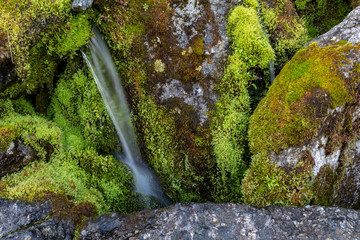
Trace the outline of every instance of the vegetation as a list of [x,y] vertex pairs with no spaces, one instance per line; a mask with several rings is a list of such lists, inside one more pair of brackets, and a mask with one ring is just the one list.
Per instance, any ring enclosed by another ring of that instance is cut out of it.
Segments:
[[248,121],[250,113],[250,100],[247,88],[248,88],[252,78],[256,77],[256,69],[266,69],[271,61],[274,57],[274,53],[266,36],[263,31],[255,8],[251,7],[238,6],[229,15],[228,31],[232,41],[233,54],[229,58],[229,62],[222,79],[218,86],[221,96],[220,100],[216,104],[216,111],[213,120],[212,132],[213,138],[214,153],[221,175],[220,180],[215,179],[217,182],[215,199],[218,201],[235,201],[237,202],[241,200],[241,180],[247,167],[248,163],[245,157],[245,149],[247,142],[247,137]]
[[[343,64],[347,64],[346,54],[360,49],[358,45],[345,44],[341,43],[327,47],[318,48],[316,42],[298,52],[294,57],[283,69],[270,89],[268,94],[261,102],[250,119],[249,137],[250,141],[250,148],[253,153],[252,164],[243,182],[243,189],[246,202],[259,205],[273,204],[280,203],[286,205],[303,205],[312,200],[319,204],[329,204],[335,192],[336,184],[339,184],[336,175],[345,170],[343,166],[338,169],[336,173],[329,174],[329,169],[324,169],[310,185],[309,181],[312,175],[310,171],[314,163],[311,156],[299,156],[299,166],[289,166],[288,169],[276,166],[268,160],[271,152],[278,153],[287,148],[301,145],[317,136],[320,129],[321,124],[328,115],[328,109],[333,109],[337,107],[351,104],[356,101],[355,87],[358,82],[357,77],[353,77],[354,81],[350,83],[341,72]],[[333,119],[327,130],[322,130],[330,139],[326,146],[327,152],[332,152],[339,144],[336,139],[342,138],[351,139],[351,124],[343,130],[342,118],[338,118],[341,120]]]

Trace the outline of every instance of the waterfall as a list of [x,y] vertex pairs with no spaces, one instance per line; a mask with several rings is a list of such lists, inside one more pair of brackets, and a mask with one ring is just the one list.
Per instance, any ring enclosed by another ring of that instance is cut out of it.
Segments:
[[270,78],[271,84],[272,84],[275,78],[274,62],[272,59],[269,64],[270,74]]
[[142,159],[136,138],[135,132],[130,117],[130,113],[124,90],[120,81],[116,68],[106,44],[98,31],[94,29],[95,36],[89,40],[88,51],[82,51],[83,56],[93,75],[95,81],[114,125],[122,145],[123,153],[116,156],[129,167],[133,175],[135,182],[135,191],[139,193],[155,197],[166,205],[168,204],[168,200],[163,192],[155,174]]

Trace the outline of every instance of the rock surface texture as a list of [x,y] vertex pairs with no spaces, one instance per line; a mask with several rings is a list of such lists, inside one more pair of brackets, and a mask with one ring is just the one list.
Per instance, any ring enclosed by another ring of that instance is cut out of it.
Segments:
[[92,6],[93,2],[93,0],[74,0],[72,4],[71,8],[76,11],[84,11],[88,9]]
[[356,239],[360,238],[360,232],[357,226],[360,224],[360,215],[359,211],[337,208],[328,208],[315,206],[302,208],[290,207],[275,207],[255,208],[248,205],[234,204],[217,204],[208,203],[204,204],[177,204],[165,209],[150,210],[126,215],[115,213],[101,216],[87,221],[80,233],[80,239],[203,239]]
[[0,152],[0,177],[1,177],[9,173],[15,172],[25,166],[30,162],[35,160],[35,154],[31,147],[27,146],[25,146],[20,140],[16,140],[12,142],[11,143],[9,147],[6,151]]
[[46,218],[50,215],[52,208],[49,202],[38,204],[29,204],[19,201],[0,199],[0,239],[28,239],[26,240],[35,239],[72,239],[75,229],[73,225],[70,221],[60,220],[53,218]]
[[162,29],[156,28],[156,33],[153,26],[149,26],[145,44],[149,53],[148,61],[153,67],[148,76],[154,81],[153,88],[154,96],[158,96],[159,102],[166,106],[177,107],[179,115],[188,115],[186,106],[193,108],[192,118],[196,124],[202,124],[208,119],[207,112],[216,100],[216,96],[214,90],[214,84],[221,76],[223,71],[223,67],[227,57],[228,44],[228,40],[226,28],[227,21],[226,17],[230,8],[238,1],[230,0],[224,1],[212,0],[205,4],[202,0],[189,0],[187,1],[170,1],[171,10],[169,10],[168,15],[164,17],[164,21],[168,22],[169,26]]

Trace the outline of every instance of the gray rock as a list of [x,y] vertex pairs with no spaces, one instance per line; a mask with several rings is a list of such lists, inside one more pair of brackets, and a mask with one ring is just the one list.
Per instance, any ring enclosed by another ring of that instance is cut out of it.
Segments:
[[115,213],[97,217],[86,222],[80,232],[80,239],[186,239],[360,239],[360,231],[358,227],[360,223],[360,215],[359,211],[337,208],[328,208],[315,206],[302,208],[290,207],[274,207],[256,208],[248,205],[236,204],[216,204],[212,203],[198,204],[177,204],[164,209],[148,210],[127,215]]
[[331,43],[335,43],[341,40],[346,40],[347,42],[351,42],[354,44],[360,42],[360,6],[350,12],[348,16],[339,24],[332,28],[331,30],[310,42],[316,42],[320,44],[318,45],[322,47]]
[[44,220],[49,214],[51,210],[51,206],[48,202],[41,204],[27,204],[21,201],[15,201],[3,199],[0,198],[0,239],[8,234],[17,230],[33,224],[41,220]]
[[[208,1],[196,0],[188,0],[184,1],[172,0],[170,6],[172,9],[169,19],[169,28],[166,34],[157,36],[148,35],[145,44],[148,51],[148,62],[153,63],[160,60],[166,65],[164,73],[150,74],[154,79],[153,91],[156,97],[158,94],[158,90],[163,91],[159,98],[159,102],[166,106],[181,110],[186,104],[192,106],[197,115],[197,119],[193,118],[193,113],[190,113],[192,119],[201,125],[208,119],[207,111],[209,110],[216,100],[215,90],[213,86],[213,82],[217,82],[222,75],[225,62],[227,58],[229,41],[226,28],[227,22],[227,16],[231,7],[240,1],[234,0],[212,0]],[[194,44],[201,40],[201,53],[198,48],[196,54],[193,53]],[[201,88],[203,94],[201,98],[194,95],[194,88]],[[175,103],[170,96],[174,96],[181,100]],[[179,87],[174,87],[173,81],[177,81],[176,86]],[[179,114],[185,114],[179,110]]]
[[60,239],[67,240],[71,240],[73,236],[75,231],[75,227],[73,225],[71,221],[60,220],[56,219],[50,219],[43,222],[35,225],[28,228],[17,231],[1,239],[11,240],[14,239],[38,240],[42,239],[47,240],[51,239],[56,240]]
[[34,152],[31,147],[24,145],[20,140],[16,140],[12,142],[11,143],[9,147],[6,151],[0,152],[0,177],[1,177],[9,173],[15,172],[16,171],[25,166],[30,162],[35,160],[35,156]]
[[93,4],[93,0],[74,0],[72,4],[71,8],[76,11],[84,11],[90,8],[91,8],[92,4]]

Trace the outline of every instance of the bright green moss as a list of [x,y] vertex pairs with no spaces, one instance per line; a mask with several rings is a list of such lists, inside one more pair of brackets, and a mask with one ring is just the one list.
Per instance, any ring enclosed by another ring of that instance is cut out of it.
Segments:
[[[278,152],[288,147],[298,145],[315,136],[317,132],[320,119],[326,114],[327,108],[334,108],[353,101],[353,89],[345,80],[339,69],[347,61],[343,53],[359,47],[357,46],[348,45],[342,46],[332,46],[324,48],[319,48],[314,44],[309,47],[298,52],[290,62],[286,65],[269,90],[268,94],[261,102],[251,117],[249,134],[251,150],[255,153],[261,152],[267,150]],[[317,99],[315,102],[310,99]]]
[[[75,60],[70,63],[64,75],[60,79],[54,92],[50,106],[48,110],[49,115],[53,117],[55,122],[64,130],[65,138],[64,144],[70,147],[77,142],[84,146],[90,145],[101,151],[108,152],[116,150],[118,146],[118,141],[116,133],[112,123],[94,80],[93,80],[88,71],[77,70],[75,66],[81,66]],[[82,140],[75,136],[82,136]]]
[[4,127],[0,128],[0,152],[7,150],[9,147],[11,142],[15,139],[16,135],[15,130],[13,127]]
[[104,157],[97,155],[95,151],[89,149],[78,153],[72,152],[63,152],[55,156],[47,163],[35,163],[31,164],[19,172],[11,175],[6,176],[1,180],[2,184],[6,186],[0,194],[1,197],[31,201],[41,198],[50,192],[68,196],[75,203],[89,202],[95,206],[99,214],[111,211],[129,212],[136,209],[136,203],[131,204],[131,187],[132,181],[129,171],[115,159],[108,156]]
[[40,159],[45,159],[49,157],[53,152],[57,152],[60,148],[61,142],[61,132],[59,128],[52,122],[48,121],[43,118],[36,116],[29,116],[31,115],[23,116],[16,113],[12,113],[7,116],[0,119],[0,127],[11,127],[16,130],[18,137],[20,137],[25,144],[29,145],[36,151],[37,155]]
[[311,167],[309,167],[305,161],[300,163],[292,169],[281,168],[269,160],[266,151],[253,156],[251,166],[247,173],[245,178],[242,183],[242,188],[244,193],[245,203],[259,206],[274,205],[289,205],[302,206],[310,203],[310,201],[313,197],[311,187]]
[[22,97],[18,99],[12,101],[12,103],[14,107],[14,111],[22,115],[35,115],[35,110],[31,103],[24,98],[26,97]]
[[216,109],[212,121],[213,149],[217,164],[220,172],[219,177],[214,177],[215,186],[215,190],[213,194],[215,201],[241,201],[241,180],[248,164],[246,160],[245,149],[247,142],[247,136],[248,122],[250,111],[250,97],[247,89],[250,81],[255,75],[255,69],[263,69],[268,67],[269,63],[274,57],[274,53],[265,34],[262,30],[259,18],[255,9],[239,6],[230,13],[228,21],[229,22],[228,33],[233,42],[232,45],[233,53],[229,58],[228,63],[221,81],[217,86],[222,96],[216,104]]

